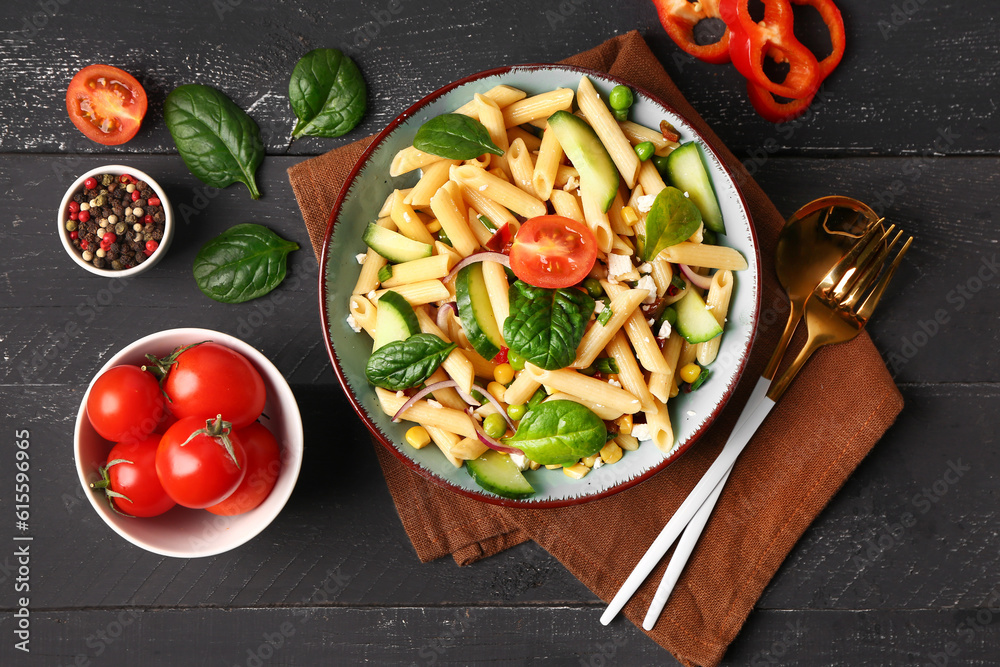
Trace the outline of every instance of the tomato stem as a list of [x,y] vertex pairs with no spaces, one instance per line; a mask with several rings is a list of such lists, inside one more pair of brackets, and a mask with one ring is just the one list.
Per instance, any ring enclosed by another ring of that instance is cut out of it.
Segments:
[[145,357],[150,363],[149,365],[142,365],[142,370],[152,373],[158,380],[162,386],[173,365],[178,362],[178,357],[184,352],[201,344],[213,341],[207,340],[189,345],[175,348],[173,352],[169,355],[161,358],[151,354],[146,354]]
[[103,478],[90,484],[91,488],[97,490],[103,490],[110,507],[114,512],[122,516],[132,518],[136,517],[123,512],[116,507],[113,498],[121,498],[131,503],[133,502],[126,496],[109,488],[110,483],[109,470],[112,466],[122,463],[134,464],[133,462],[125,459],[116,459],[109,462],[104,466],[101,466],[97,469]]
[[233,461],[237,468],[241,468],[240,464],[236,456],[232,442],[229,436],[232,430],[232,423],[222,420],[222,415],[218,414],[214,419],[210,418],[206,420],[206,425],[204,429],[199,429],[193,432],[180,446],[182,447],[186,445],[198,436],[204,436],[212,438],[221,445],[223,446]]

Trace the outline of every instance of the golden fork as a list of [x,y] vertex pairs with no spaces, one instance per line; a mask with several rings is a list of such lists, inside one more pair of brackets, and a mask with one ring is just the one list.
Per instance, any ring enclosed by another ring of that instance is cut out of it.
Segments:
[[854,339],[865,326],[912,241],[912,236],[907,240],[886,271],[882,273],[885,263],[903,233],[899,231],[890,243],[886,242],[895,224],[879,236],[880,223],[872,224],[855,246],[834,266],[807,301],[804,314],[809,332],[807,343],[789,368],[759,401],[747,407],[719,456],[675,513],[636,566],[601,617],[601,623],[608,624],[636,591],[696,515],[700,525],[683,541],[684,553],[675,553],[676,564],[672,560],[654,596],[643,625],[648,631],[655,624],[710,514],[700,510],[710,497],[717,499],[734,463],[762,422],[810,356],[821,346]]

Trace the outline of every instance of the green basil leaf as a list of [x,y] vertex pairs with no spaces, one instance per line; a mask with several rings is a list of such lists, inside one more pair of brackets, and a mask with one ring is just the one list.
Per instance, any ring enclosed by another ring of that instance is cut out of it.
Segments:
[[504,324],[503,337],[509,347],[530,362],[546,370],[556,370],[570,365],[575,358],[577,348],[583,336],[588,321],[594,309],[594,300],[583,291],[573,288],[548,289],[532,286],[518,279],[509,289],[510,313]]
[[370,383],[389,390],[397,391],[416,387],[426,381],[457,346],[453,343],[448,343],[433,334],[419,333],[402,340],[398,340],[384,345],[374,352],[367,362],[365,374]]
[[462,160],[473,159],[485,153],[503,155],[504,151],[495,145],[491,139],[488,131],[479,120],[461,114],[449,113],[430,119],[419,128],[413,140],[413,146],[418,150],[445,158]]
[[289,102],[298,120],[293,131],[293,139],[302,136],[338,137],[352,130],[361,120],[366,110],[367,86],[359,69],[350,58],[337,49],[315,49],[305,54],[294,67],[289,83]]
[[203,245],[196,256],[193,269],[195,280],[200,290],[212,299],[226,303],[241,303],[267,294],[282,282],[286,274],[287,254],[299,248],[298,244],[283,239],[267,228],[260,225],[247,223],[236,225]]
[[261,197],[255,182],[255,172],[265,156],[258,125],[222,92],[208,86],[197,84],[188,84],[176,88],[168,95],[164,104],[164,119],[182,158],[191,173],[209,186],[223,188],[236,182],[243,182],[248,188],[253,199]]
[[651,208],[646,217],[644,245],[642,251],[643,261],[651,261],[665,248],[686,240],[697,230],[702,221],[702,216],[697,206],[678,189],[674,187],[665,187],[656,197]]
[[520,449],[531,460],[544,465],[566,465],[574,463],[581,458],[593,455],[605,445],[607,438],[607,430],[603,421],[594,413],[584,406],[572,401],[562,400],[546,401],[528,412],[519,424],[516,432],[512,437],[503,439],[504,444]]

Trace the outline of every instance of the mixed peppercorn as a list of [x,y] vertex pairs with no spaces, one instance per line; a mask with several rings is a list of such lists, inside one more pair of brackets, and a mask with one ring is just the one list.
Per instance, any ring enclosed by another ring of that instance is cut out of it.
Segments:
[[65,227],[73,246],[85,261],[100,269],[123,270],[139,265],[155,252],[164,235],[165,215],[161,200],[148,184],[129,175],[101,174],[85,179],[82,190],[73,195],[67,207]]

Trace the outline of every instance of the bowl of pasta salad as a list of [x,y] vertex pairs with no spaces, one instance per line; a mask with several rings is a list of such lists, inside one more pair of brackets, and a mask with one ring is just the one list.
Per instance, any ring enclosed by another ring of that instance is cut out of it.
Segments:
[[376,137],[350,173],[329,220],[320,269],[320,309],[329,358],[351,404],[375,437],[408,467],[436,483],[479,500],[508,506],[557,507],[593,500],[623,490],[664,469],[698,440],[722,410],[742,374],[755,333],[760,304],[760,259],[747,204],[723,161],[683,116],[645,92],[600,72],[562,65],[526,65],[491,70],[453,82],[412,105]]

